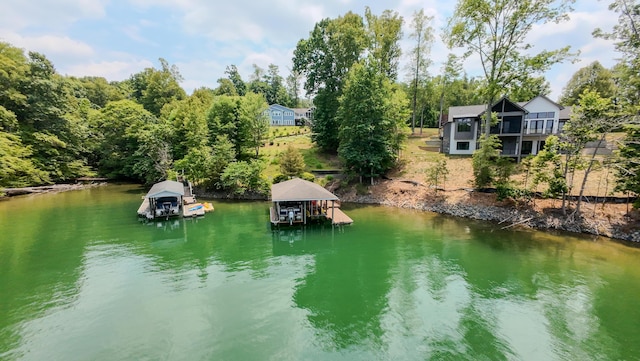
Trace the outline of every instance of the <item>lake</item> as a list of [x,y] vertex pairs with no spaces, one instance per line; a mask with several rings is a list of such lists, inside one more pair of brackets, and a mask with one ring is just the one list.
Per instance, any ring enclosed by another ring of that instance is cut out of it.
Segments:
[[84,190],[16,198],[0,202],[0,360],[509,360],[638,360],[640,356],[640,250],[604,239],[535,231],[501,230],[498,225],[408,210],[374,206],[342,205],[355,224],[340,228],[316,227],[270,230],[267,202],[213,202],[216,210],[202,218],[144,224],[135,217],[144,189],[129,185],[111,185]]

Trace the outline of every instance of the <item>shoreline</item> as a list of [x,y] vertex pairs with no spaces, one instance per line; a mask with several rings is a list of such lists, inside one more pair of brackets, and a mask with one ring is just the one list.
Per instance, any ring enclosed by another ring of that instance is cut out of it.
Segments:
[[[640,246],[640,221],[620,214],[615,217],[604,216],[600,215],[593,217],[583,212],[583,217],[568,221],[566,216],[561,214],[559,209],[552,208],[543,212],[536,210],[529,206],[517,205],[507,201],[499,202],[495,201],[495,195],[468,190],[443,191],[435,195],[426,189],[417,189],[417,185],[402,186],[398,190],[397,183],[391,191],[388,184],[380,184],[383,191],[374,189],[367,194],[357,194],[354,189],[334,191],[343,202],[362,204],[372,204],[431,212],[462,218],[493,222],[502,229],[515,228],[535,229],[540,231],[551,230],[607,237],[627,244],[631,246]],[[455,192],[457,196],[451,196]]]
[[[373,185],[367,194],[357,194],[355,187],[331,189],[344,203],[369,204],[431,212],[455,217],[494,222],[503,229],[520,227],[528,229],[562,231],[597,236],[602,236],[626,243],[630,246],[640,246],[640,220],[618,215],[617,219],[608,216],[591,217],[587,216],[568,222],[565,216],[559,214],[558,209],[552,209],[548,212],[541,212],[529,207],[522,207],[506,202],[499,203],[489,197],[496,196],[471,190],[442,191],[438,194],[430,193],[426,187],[416,184],[404,183],[390,180]],[[59,184],[54,185],[3,189],[4,195],[0,196],[0,201],[23,195],[54,193],[92,188],[106,185],[106,182],[93,182],[91,183]],[[262,201],[269,199],[262,194],[247,194],[239,197],[227,193],[202,191],[195,193],[200,197],[208,199]],[[453,192],[462,193],[462,196],[452,197]]]
[[93,182],[91,183],[75,183],[71,184],[69,183],[40,186],[0,189],[0,199],[7,199],[18,196],[36,194],[56,193],[75,190],[79,190],[101,186],[108,184],[105,182],[99,182],[97,183]]

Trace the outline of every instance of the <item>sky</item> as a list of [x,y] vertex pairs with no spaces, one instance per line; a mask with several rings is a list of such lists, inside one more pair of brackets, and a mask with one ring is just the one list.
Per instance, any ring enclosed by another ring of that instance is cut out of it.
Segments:
[[[405,20],[402,47],[407,54],[412,42],[408,39],[410,19],[415,11],[422,9],[433,18],[432,25],[436,31],[436,41],[432,48],[430,73],[437,76],[450,51],[441,41],[443,30],[455,7],[455,1],[429,0],[370,1],[354,0],[264,0],[4,0],[0,6],[0,40],[28,51],[41,52],[52,62],[60,74],[76,76],[101,76],[110,81],[124,80],[148,67],[160,68],[159,57],[177,66],[184,79],[181,85],[189,93],[200,87],[215,88],[228,65],[235,64],[246,82],[255,64],[265,69],[271,64],[278,65],[282,77],[288,76],[292,63],[293,52],[299,39],[308,38],[316,22],[324,18],[335,18],[351,11],[363,15],[367,5],[377,16],[387,9],[397,11]],[[552,88],[551,99],[557,100],[567,82],[577,70],[597,60],[605,67],[612,67],[619,57],[610,41],[592,38],[591,32],[598,27],[608,32],[617,22],[617,15],[607,9],[610,0],[578,0],[568,22],[536,26],[527,38],[536,50],[551,50],[570,45],[573,51],[581,51],[576,61],[556,65],[545,75]],[[469,76],[481,76],[478,62],[471,59],[465,63],[464,69]],[[401,69],[401,80],[407,80],[406,72]],[[404,56],[400,66],[408,60]]]

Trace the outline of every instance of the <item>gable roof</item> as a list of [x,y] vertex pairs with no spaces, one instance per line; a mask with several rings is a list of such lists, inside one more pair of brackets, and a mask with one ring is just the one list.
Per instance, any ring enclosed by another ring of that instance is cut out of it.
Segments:
[[293,178],[293,179],[272,185],[271,190],[271,197],[273,202],[292,201],[325,200],[339,200],[339,198],[335,195],[319,185],[299,178]]
[[270,105],[269,106],[269,110],[290,111],[293,111],[293,109],[283,106],[279,104],[272,104]]
[[[480,105],[458,106],[450,107],[449,112],[448,121],[452,122],[454,118],[480,117],[486,112],[487,106],[485,103]],[[507,97],[502,97],[492,105],[492,108],[501,103],[506,101],[511,104],[515,107],[526,113],[529,113],[523,106],[523,104],[511,102]]]
[[184,187],[182,183],[175,181],[166,180],[166,181],[161,182],[154,184],[150,190],[144,198],[157,198],[163,196],[184,196]]
[[523,102],[522,106],[525,107],[530,103],[534,101],[535,99],[540,98],[541,98],[556,106],[560,109],[564,109],[564,107],[556,102],[552,101],[551,99],[546,96],[541,94],[533,98],[527,102]]

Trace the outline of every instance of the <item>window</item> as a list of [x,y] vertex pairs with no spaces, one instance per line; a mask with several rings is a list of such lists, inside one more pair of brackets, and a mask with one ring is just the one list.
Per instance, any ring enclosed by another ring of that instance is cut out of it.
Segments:
[[533,146],[533,142],[531,141],[523,141],[522,144],[522,149],[521,154],[524,155],[528,155],[532,153]]
[[554,120],[552,119],[547,119],[546,124],[545,130],[545,134],[551,134],[551,133],[553,129]]
[[563,120],[558,122],[558,128],[557,132],[559,133],[562,132],[564,126],[566,122],[566,121]]
[[457,142],[456,147],[457,150],[469,150],[470,145],[469,142]]
[[466,118],[464,119],[460,119],[456,120],[457,124],[457,132],[470,132],[471,130],[471,120],[470,118]]

